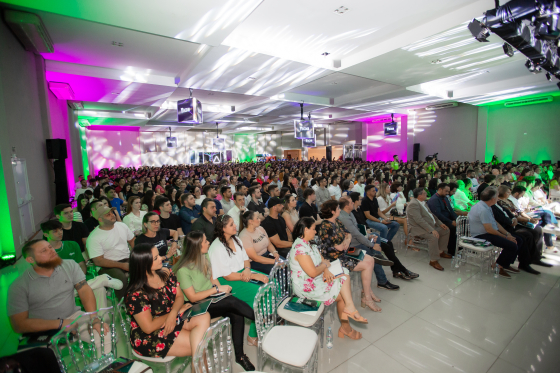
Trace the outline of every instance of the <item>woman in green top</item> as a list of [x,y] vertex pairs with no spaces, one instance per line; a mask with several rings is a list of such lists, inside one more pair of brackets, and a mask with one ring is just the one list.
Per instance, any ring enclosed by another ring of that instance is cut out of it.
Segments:
[[[207,253],[210,245],[203,232],[195,231],[187,234],[184,238],[183,244],[184,250],[180,259],[175,265],[173,270],[176,275],[184,295],[185,301],[196,302],[207,298],[217,293],[231,293],[232,286],[226,285],[221,285],[218,280],[212,279],[212,270]],[[247,371],[254,371],[255,367],[244,353],[243,348],[244,318],[255,321],[253,309],[246,303],[232,295],[211,304],[208,311],[212,318],[219,317],[229,317],[232,328],[232,338],[234,346],[236,361]]]

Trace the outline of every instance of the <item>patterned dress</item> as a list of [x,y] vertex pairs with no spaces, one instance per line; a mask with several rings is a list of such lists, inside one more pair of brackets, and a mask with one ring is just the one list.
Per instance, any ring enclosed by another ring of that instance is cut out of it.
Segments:
[[134,315],[144,311],[150,311],[152,316],[162,316],[170,312],[173,306],[177,292],[176,288],[180,285],[174,273],[170,272],[167,280],[162,288],[158,289],[151,299],[144,291],[139,291],[132,293],[127,293],[125,301],[127,311],[131,316],[131,320],[130,343],[135,352],[142,356],[164,358],[167,354],[183,327],[184,322],[179,315],[178,318],[179,322],[175,327],[173,331],[164,337],[164,331],[165,325],[150,334],[144,332],[135,321]]
[[321,242],[319,249],[323,257],[331,261],[340,260],[342,266],[346,268],[350,271],[353,271],[356,266],[359,262],[356,260],[347,256],[347,250],[342,251],[336,250],[334,246],[339,245],[345,240],[346,233],[350,233],[337,218],[334,224],[327,220],[323,220],[319,226],[317,226],[317,234]]
[[[340,291],[345,278],[338,278],[329,284],[323,281],[323,274],[313,278],[306,274],[295,257],[299,255],[306,255],[310,256],[313,262],[316,267],[322,263],[322,257],[315,245],[311,246],[308,242],[298,237],[294,243],[289,253],[288,258],[290,268],[292,272],[291,276],[292,280],[294,293],[299,297],[313,300],[322,301],[328,306],[334,303]],[[343,267],[343,269],[346,274],[350,273]]]

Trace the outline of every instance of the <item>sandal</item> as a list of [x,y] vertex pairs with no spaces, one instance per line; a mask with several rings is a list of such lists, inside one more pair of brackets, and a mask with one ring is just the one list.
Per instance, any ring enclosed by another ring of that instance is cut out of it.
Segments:
[[362,334],[353,329],[349,332],[345,331],[342,327],[340,327],[338,332],[338,336],[339,338],[343,338],[346,336],[347,336],[351,339],[356,340],[358,340],[362,338]]
[[368,307],[374,312],[380,312],[383,310],[375,304],[374,300],[364,301],[366,300],[362,299],[362,308]]
[[[371,297],[375,302],[380,303],[381,301],[381,299],[377,298],[373,292],[370,293]],[[361,294],[362,300],[362,307],[364,307],[363,304],[364,304],[365,294],[363,290],[362,290]]]
[[[348,319],[349,318],[350,318],[359,323],[365,324],[369,324],[368,323],[367,319],[358,314],[358,310],[353,311],[355,312],[350,312],[345,309],[343,310],[343,314],[346,314]],[[344,320],[343,318],[343,321],[347,321],[349,319]]]
[[247,344],[250,346],[258,346],[258,337],[251,337],[247,336]]

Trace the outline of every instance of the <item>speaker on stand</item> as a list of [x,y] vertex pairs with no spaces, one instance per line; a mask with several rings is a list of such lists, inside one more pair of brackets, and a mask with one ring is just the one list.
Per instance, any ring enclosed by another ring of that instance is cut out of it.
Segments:
[[413,161],[419,161],[419,155],[420,145],[419,143],[415,143],[413,146]]
[[330,163],[332,160],[332,146],[326,146],[326,158]]
[[65,160],[67,158],[66,139],[47,139],[46,141],[47,155],[48,159],[54,159],[53,165],[55,180],[55,205],[69,203],[68,185],[67,178]]

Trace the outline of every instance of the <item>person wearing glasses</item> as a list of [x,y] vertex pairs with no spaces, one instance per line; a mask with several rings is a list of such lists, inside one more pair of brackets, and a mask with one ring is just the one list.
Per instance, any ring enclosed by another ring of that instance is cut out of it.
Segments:
[[[177,250],[178,235],[179,235],[178,231],[161,227],[161,219],[159,215],[154,212],[150,212],[143,216],[142,227],[143,234],[136,237],[135,241],[135,245],[147,243],[157,248],[160,256],[164,262],[173,257]],[[168,246],[167,241],[167,237],[172,237],[171,243],[172,241],[171,247]]]

